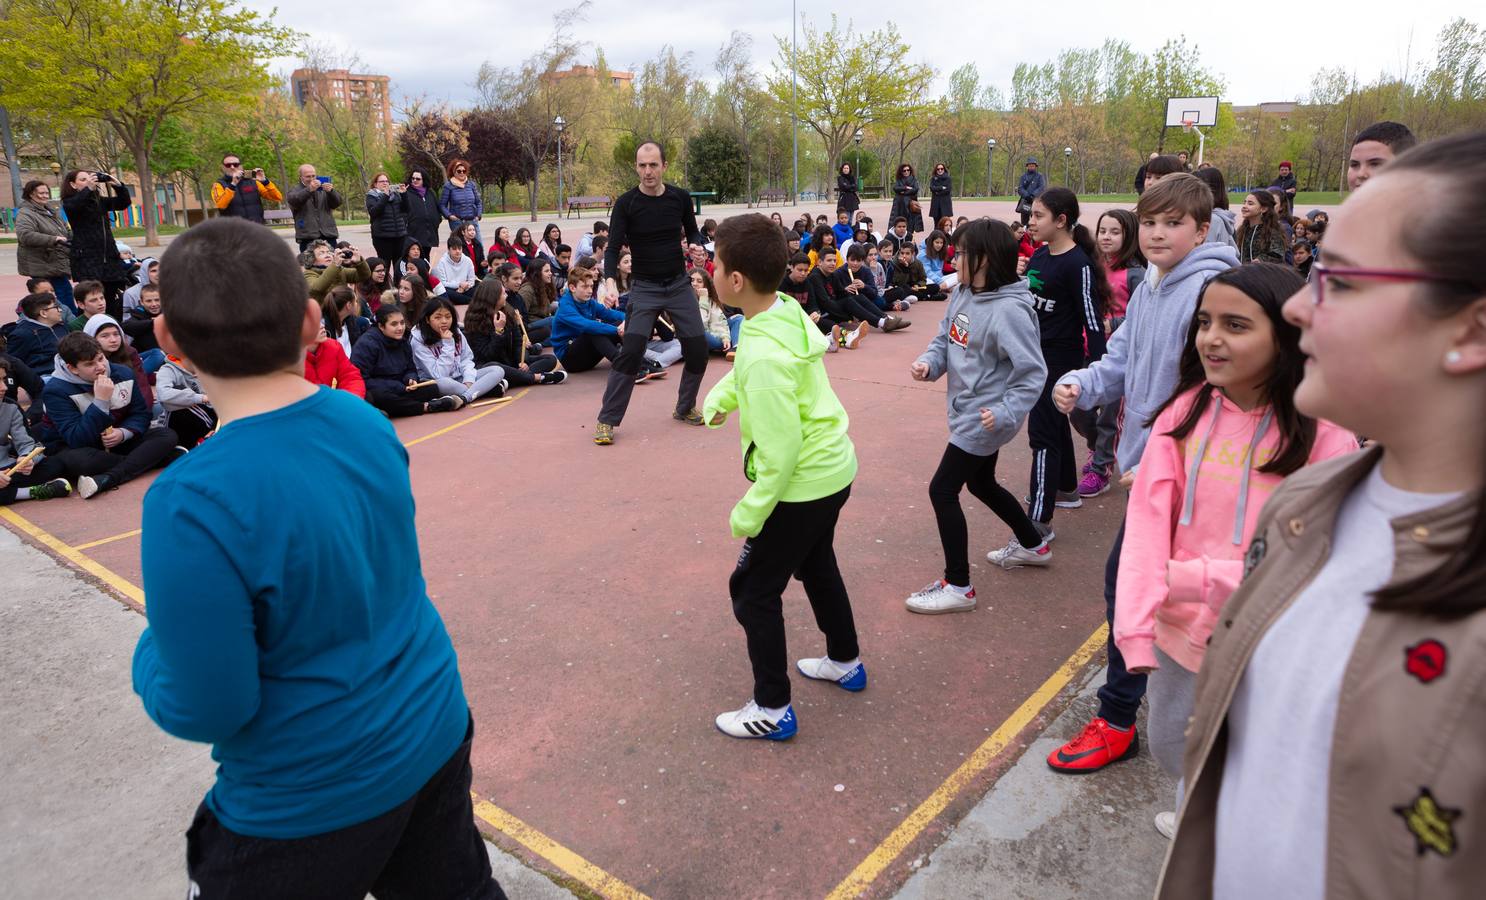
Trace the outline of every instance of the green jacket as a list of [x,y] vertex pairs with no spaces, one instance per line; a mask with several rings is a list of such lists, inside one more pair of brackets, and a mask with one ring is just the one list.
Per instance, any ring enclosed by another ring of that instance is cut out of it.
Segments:
[[753,484],[731,512],[730,524],[733,537],[756,537],[779,502],[804,502],[833,495],[852,483],[857,470],[856,453],[847,433],[848,416],[830,386],[823,358],[829,342],[799,304],[782,294],[775,306],[746,320],[742,326],[734,368],[715,385],[704,401],[703,414],[710,427],[721,427],[713,418],[738,410],[745,475]]

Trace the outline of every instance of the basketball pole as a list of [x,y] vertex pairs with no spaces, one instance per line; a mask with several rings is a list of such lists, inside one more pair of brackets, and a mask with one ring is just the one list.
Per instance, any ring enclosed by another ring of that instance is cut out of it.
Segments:
[[1200,129],[1195,124],[1185,123],[1184,126],[1187,131],[1195,133],[1199,140],[1199,147],[1196,156],[1196,161],[1194,168],[1200,167],[1203,161],[1205,146],[1205,139],[1203,134]]

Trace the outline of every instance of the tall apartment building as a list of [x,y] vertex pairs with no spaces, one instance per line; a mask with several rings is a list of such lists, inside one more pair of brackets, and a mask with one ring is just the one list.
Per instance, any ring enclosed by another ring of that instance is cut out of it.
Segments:
[[294,100],[303,107],[314,96],[328,97],[345,106],[349,106],[364,99],[368,100],[381,119],[384,132],[389,142],[393,136],[393,124],[390,97],[390,77],[383,75],[352,73],[345,69],[325,70],[297,69],[290,75]]

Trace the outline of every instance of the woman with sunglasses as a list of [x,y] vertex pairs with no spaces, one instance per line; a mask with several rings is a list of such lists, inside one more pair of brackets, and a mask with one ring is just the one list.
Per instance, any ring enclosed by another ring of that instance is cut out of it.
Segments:
[[[1401,155],[1350,197],[1327,229],[1326,263],[1313,266],[1311,283],[1285,303],[1285,318],[1298,327],[1307,368],[1294,396],[1297,410],[1369,436],[1371,448],[1298,471],[1265,504],[1246,555],[1243,582],[1218,615],[1198,681],[1184,759],[1186,795],[1158,897],[1453,897],[1473,895],[1486,877],[1486,859],[1478,843],[1486,813],[1486,653],[1486,417],[1486,273],[1477,259],[1486,237],[1486,132],[1442,138]],[[1420,194],[1433,198],[1428,216],[1417,215]]]
[[439,206],[451,229],[451,234],[458,234],[465,223],[475,223],[477,242],[484,242],[478,223],[482,217],[483,205],[479,191],[469,178],[470,165],[465,159],[457,158],[449,163],[447,169],[448,178],[441,192]]
[[931,202],[929,219],[937,223],[942,218],[953,217],[952,190],[952,182],[945,163],[940,163],[935,165],[930,181]]
[[427,258],[431,250],[439,241],[439,227],[443,218],[439,205],[439,201],[429,185],[428,177],[423,170],[415,169],[409,172],[403,194],[407,232],[418,244],[423,258]]

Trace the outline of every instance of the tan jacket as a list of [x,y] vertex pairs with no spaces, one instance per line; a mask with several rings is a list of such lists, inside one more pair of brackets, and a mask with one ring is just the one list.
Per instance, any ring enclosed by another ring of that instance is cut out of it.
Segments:
[[[1328,788],[1326,898],[1426,898],[1430,900],[1486,896],[1486,618],[1482,613],[1449,622],[1390,612],[1369,613],[1347,665],[1339,698]],[[1239,681],[1260,640],[1327,560],[1332,530],[1342,501],[1379,460],[1382,450],[1374,449],[1319,463],[1296,472],[1276,491],[1262,512],[1246,562],[1246,578],[1223,610],[1201,669],[1185,753],[1186,797],[1157,892],[1158,899],[1187,900],[1212,896],[1216,813],[1226,754],[1227,715]],[[1469,495],[1440,508],[1395,520],[1394,584],[1430,571],[1467,536],[1478,499]]]

